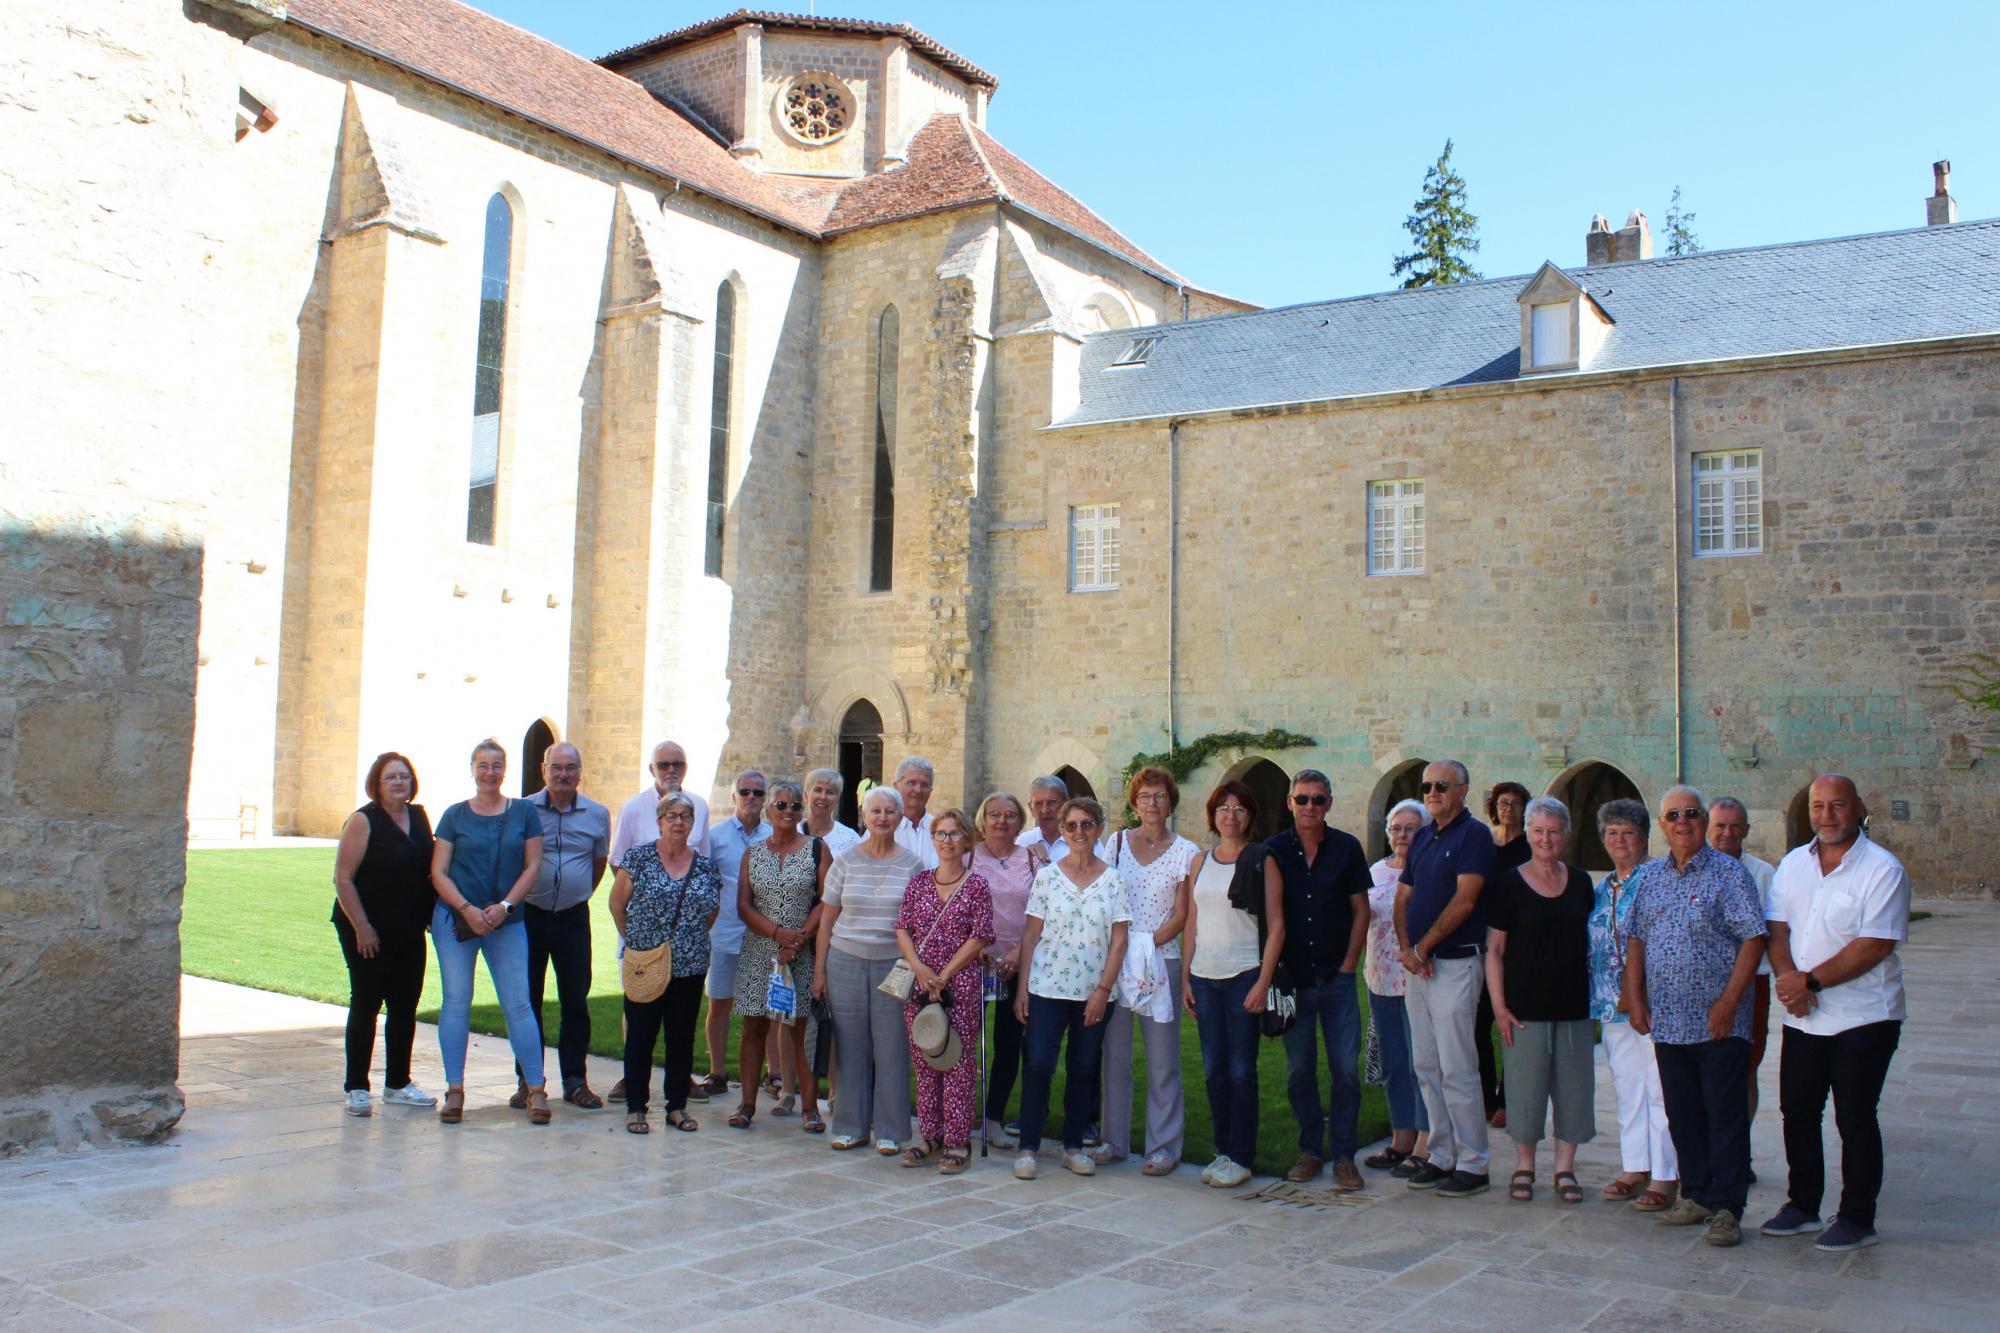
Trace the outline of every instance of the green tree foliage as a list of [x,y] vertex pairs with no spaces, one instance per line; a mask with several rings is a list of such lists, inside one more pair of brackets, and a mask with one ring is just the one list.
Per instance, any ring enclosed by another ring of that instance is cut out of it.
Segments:
[[[1986,653],[1973,653],[1970,658],[1949,670],[1943,687],[1960,700],[1996,718],[1996,727],[2000,727],[2000,660]],[[1991,750],[2000,747],[1986,746]]]
[[1684,210],[1681,201],[1681,188],[1675,185],[1664,219],[1663,236],[1668,257],[1681,257],[1700,253],[1702,248],[1692,225],[1697,214]]
[[1414,251],[1395,258],[1391,275],[1402,278],[1401,287],[1407,289],[1477,280],[1481,276],[1471,265],[1469,257],[1479,251],[1478,218],[1466,208],[1466,182],[1451,164],[1453,142],[1448,139],[1438,160],[1426,170],[1422,189],[1404,226],[1413,239]]

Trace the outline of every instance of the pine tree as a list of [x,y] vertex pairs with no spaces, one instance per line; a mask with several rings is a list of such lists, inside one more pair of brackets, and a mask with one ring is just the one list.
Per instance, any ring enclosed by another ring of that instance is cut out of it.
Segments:
[[1671,199],[1665,214],[1663,232],[1666,243],[1666,252],[1671,258],[1699,254],[1702,248],[1692,225],[1697,214],[1683,210],[1681,203],[1681,189],[1677,184],[1673,189]]
[[1391,275],[1402,277],[1402,289],[1474,281],[1481,276],[1471,265],[1468,258],[1479,250],[1478,218],[1466,209],[1466,183],[1451,165],[1453,142],[1448,139],[1437,162],[1426,170],[1422,190],[1404,226],[1416,245],[1412,252],[1395,258]]

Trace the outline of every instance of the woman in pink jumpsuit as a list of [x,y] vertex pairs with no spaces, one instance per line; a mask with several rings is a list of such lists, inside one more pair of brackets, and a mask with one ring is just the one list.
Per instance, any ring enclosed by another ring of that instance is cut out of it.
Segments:
[[958,1174],[969,1166],[971,1131],[978,1114],[976,1081],[979,1028],[983,1008],[981,956],[994,937],[990,889],[983,877],[967,871],[973,824],[965,812],[955,809],[934,814],[931,836],[938,855],[938,868],[919,872],[910,879],[896,923],[900,951],[915,973],[916,983],[905,1011],[907,1033],[924,1002],[945,997],[962,1054],[948,1071],[935,1070],[911,1039],[911,1057],[918,1079],[917,1109],[922,1142],[903,1153],[904,1166],[922,1166],[942,1153],[941,1174]]

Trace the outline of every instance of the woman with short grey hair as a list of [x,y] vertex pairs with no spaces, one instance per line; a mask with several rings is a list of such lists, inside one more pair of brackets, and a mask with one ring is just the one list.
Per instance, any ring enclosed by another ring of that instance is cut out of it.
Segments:
[[1590,1016],[1598,1022],[1615,1093],[1622,1173],[1604,1187],[1603,1196],[1608,1201],[1629,1201],[1638,1212],[1659,1212],[1672,1205],[1678,1194],[1678,1162],[1670,1134],[1652,1038],[1634,1031],[1624,1010],[1623,991],[1627,933],[1636,897],[1632,882],[1646,855],[1652,816],[1644,802],[1624,797],[1599,806],[1597,822],[1601,839],[1613,862],[1613,869],[1597,887],[1590,919]]
[[1517,1164],[1510,1181],[1509,1197],[1522,1203],[1533,1199],[1536,1150],[1553,1105],[1555,1195],[1565,1204],[1581,1203],[1584,1196],[1574,1171],[1578,1145],[1594,1137],[1593,1026],[1589,1016],[1589,918],[1594,900],[1589,874],[1559,859],[1572,823],[1566,806],[1546,795],[1527,802],[1525,824],[1531,859],[1501,872],[1484,895],[1488,921],[1486,973],[1498,1030],[1508,1052],[1504,1067],[1508,1134],[1515,1140]]
[[834,1103],[833,1149],[845,1152],[865,1145],[873,1138],[881,1155],[896,1155],[910,1130],[911,1110],[909,1049],[902,1002],[877,989],[901,956],[894,928],[909,881],[924,867],[916,856],[896,841],[905,806],[894,787],[876,786],[862,802],[866,837],[836,857],[827,877],[818,928],[820,955],[825,961],[813,983],[813,996],[830,1001],[840,1070],[840,1095]]
[[1432,819],[1420,801],[1405,798],[1389,810],[1384,821],[1390,853],[1370,867],[1373,884],[1369,893],[1370,925],[1363,975],[1368,987],[1369,1018],[1379,1056],[1391,1130],[1390,1144],[1361,1162],[1367,1167],[1388,1170],[1393,1177],[1406,1180],[1427,1162],[1428,1117],[1415,1072],[1413,1045],[1405,1003],[1408,971],[1402,966],[1394,922],[1394,906],[1409,847],[1418,831]]
[[[769,799],[765,809],[772,832],[768,839],[752,845],[743,855],[738,881],[738,908],[746,933],[736,978],[735,1012],[743,1019],[740,1053],[742,1101],[727,1122],[733,1128],[750,1128],[765,1064],[765,1042],[774,1022],[767,1000],[774,977],[782,976],[800,997],[811,990],[816,977],[815,944],[821,911],[821,886],[831,858],[821,841],[804,836],[798,825],[804,810],[802,786],[794,781],[769,782]],[[814,1133],[825,1129],[817,1105],[817,1087],[804,1046],[806,1024],[779,1016],[778,1039],[790,1044],[801,1087],[803,1130]]]

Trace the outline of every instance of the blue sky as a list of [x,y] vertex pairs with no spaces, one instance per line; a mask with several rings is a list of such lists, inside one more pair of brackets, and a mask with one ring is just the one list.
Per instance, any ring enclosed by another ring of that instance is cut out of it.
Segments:
[[[1007,4],[837,0],[819,13],[908,22],[1000,78],[987,127],[996,137],[1191,282],[1268,306],[1383,290],[1425,168],[1452,137],[1484,242],[1475,262],[1487,277],[1530,272],[1545,259],[1580,264],[1590,215],[1645,210],[1657,231],[1676,183],[1704,247],[1714,249],[1921,226],[1933,159],[1951,158],[1961,219],[2000,214],[2000,118],[1993,113],[1989,64],[2000,43],[2000,3],[1808,4],[1761,0],[1677,4],[1194,4],[1168,0],[1010,0]],[[538,0],[474,0],[482,8],[591,58],[738,6]]]

